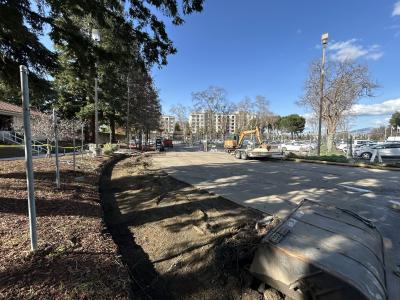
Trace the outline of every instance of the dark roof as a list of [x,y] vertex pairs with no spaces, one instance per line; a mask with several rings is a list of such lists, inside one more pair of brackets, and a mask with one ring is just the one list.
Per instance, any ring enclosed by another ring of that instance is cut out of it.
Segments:
[[[0,102],[0,112],[6,113],[10,113],[12,115],[18,114],[22,114],[22,106],[15,105],[7,102],[1,101]],[[36,115],[42,114],[40,112],[34,109],[31,109],[31,114]]]

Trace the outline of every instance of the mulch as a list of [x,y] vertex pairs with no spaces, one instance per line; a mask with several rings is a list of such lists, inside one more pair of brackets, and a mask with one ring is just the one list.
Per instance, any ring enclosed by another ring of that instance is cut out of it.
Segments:
[[37,217],[38,251],[31,253],[30,248],[27,196],[24,161],[0,161],[0,299],[128,299],[129,277],[126,266],[122,264],[117,252],[117,248],[107,231],[103,222],[98,190],[99,168],[106,158],[77,158],[78,169],[74,175],[71,157],[63,157],[61,161],[61,189],[55,187],[55,166],[54,159],[34,159],[34,176]]

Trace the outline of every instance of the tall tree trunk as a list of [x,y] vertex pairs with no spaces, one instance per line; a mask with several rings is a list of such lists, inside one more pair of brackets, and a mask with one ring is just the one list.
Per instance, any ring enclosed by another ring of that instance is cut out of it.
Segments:
[[330,154],[332,152],[333,148],[334,141],[335,135],[335,133],[333,132],[328,132],[327,137],[327,150]]
[[143,141],[143,132],[141,129],[139,132],[139,149],[141,149],[142,151],[143,147],[142,148]]
[[327,125],[327,150],[330,154],[331,153],[333,149],[335,136],[337,128],[337,124],[332,119],[330,123],[328,120]]
[[94,113],[91,117],[91,126],[90,126],[92,130],[91,131],[91,137],[90,139],[93,144],[95,141],[95,135],[96,131],[95,124],[95,117]]
[[113,143],[117,142],[116,141],[115,132],[115,113],[110,117],[109,121],[110,121],[111,137],[112,144]]

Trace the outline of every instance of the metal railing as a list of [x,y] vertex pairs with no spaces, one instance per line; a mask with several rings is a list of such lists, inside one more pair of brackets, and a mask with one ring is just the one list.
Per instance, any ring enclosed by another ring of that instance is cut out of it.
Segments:
[[[16,132],[4,131],[0,131],[0,135],[2,142],[6,142],[21,145],[25,144],[24,143],[24,138],[19,136],[18,136]],[[32,140],[32,150],[36,152],[38,155],[42,153],[47,153],[47,145],[38,141],[34,140]]]

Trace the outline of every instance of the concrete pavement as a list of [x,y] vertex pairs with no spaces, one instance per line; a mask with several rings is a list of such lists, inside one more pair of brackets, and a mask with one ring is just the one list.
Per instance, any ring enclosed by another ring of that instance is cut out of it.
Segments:
[[[400,236],[397,231],[400,226],[400,213],[390,208],[390,201],[399,201],[400,195],[400,172],[394,171],[379,170],[283,161],[275,161],[237,160],[232,156],[225,153],[214,153],[174,151],[154,156],[154,167],[163,169],[172,176],[179,180],[220,195],[239,204],[251,207],[269,214],[273,214],[284,217],[304,198],[331,204],[344,208],[350,209],[374,221],[382,233],[385,242],[387,255],[387,265],[394,267],[400,263]],[[392,283],[389,287],[391,295],[398,295],[396,299],[400,299],[400,279],[388,271]]]

